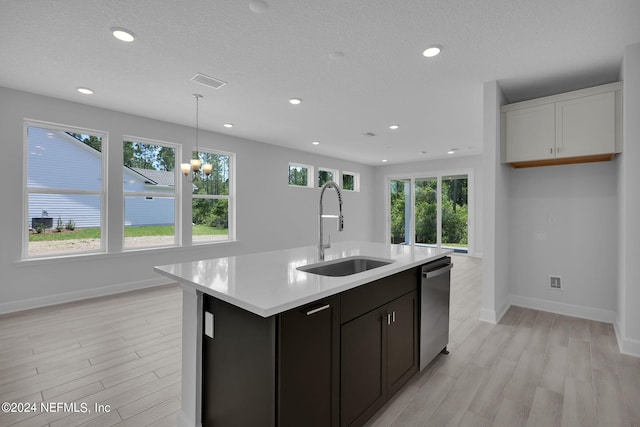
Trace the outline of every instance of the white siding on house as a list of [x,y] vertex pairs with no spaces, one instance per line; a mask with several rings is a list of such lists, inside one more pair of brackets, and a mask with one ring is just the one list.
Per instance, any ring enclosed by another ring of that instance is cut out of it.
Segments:
[[101,197],[97,195],[61,194],[29,194],[29,226],[31,226],[31,219],[41,217],[43,210],[47,212],[49,217],[53,219],[53,226],[55,229],[59,217],[66,226],[68,220],[73,220],[77,228],[100,227],[101,203]]
[[34,127],[28,127],[28,187],[33,188],[66,189],[100,191],[102,187],[102,166],[101,153],[62,131],[56,131]]
[[148,199],[145,197],[138,196],[134,197],[125,197],[125,226],[156,225],[175,225],[175,198],[163,197],[155,197]]
[[[53,221],[53,228],[57,225],[58,217],[66,225],[69,220],[73,220],[77,228],[101,227],[101,196],[82,194],[37,194],[38,189],[56,190],[95,191],[99,193],[102,189],[102,154],[63,131],[28,126],[28,167],[27,186],[33,191],[29,195],[27,226],[32,226],[32,218],[41,218],[44,211]],[[153,193],[154,197],[150,199],[143,197],[126,197],[125,210],[125,225],[175,225],[175,188],[171,185],[156,185],[140,174],[123,166],[123,183],[125,193]],[[166,194],[172,197],[157,197],[158,194]]]

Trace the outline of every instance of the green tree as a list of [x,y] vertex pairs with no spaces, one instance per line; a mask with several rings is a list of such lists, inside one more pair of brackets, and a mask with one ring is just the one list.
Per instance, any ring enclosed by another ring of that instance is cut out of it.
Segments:
[[102,145],[101,142],[101,138],[96,136],[80,134],[76,133],[68,132],[67,134],[75,138],[92,148],[101,153],[101,149]]

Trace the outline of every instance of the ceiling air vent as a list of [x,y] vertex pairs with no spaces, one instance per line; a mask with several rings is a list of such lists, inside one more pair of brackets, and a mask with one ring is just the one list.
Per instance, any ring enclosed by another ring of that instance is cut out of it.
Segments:
[[194,77],[191,78],[192,81],[196,82],[214,89],[218,89],[226,84],[226,82],[206,75],[201,73],[197,73]]
[[372,137],[377,136],[373,133],[371,132],[367,132],[362,135],[369,137]]

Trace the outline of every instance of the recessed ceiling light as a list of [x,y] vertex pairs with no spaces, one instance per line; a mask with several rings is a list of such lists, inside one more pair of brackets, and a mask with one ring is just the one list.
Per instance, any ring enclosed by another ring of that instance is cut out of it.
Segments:
[[126,29],[118,27],[115,27],[111,29],[111,30],[114,37],[124,42],[132,42],[136,39],[134,33]]
[[227,128],[232,128],[234,125],[231,123],[225,123],[223,126]]
[[419,151],[418,154],[425,155],[429,152],[426,151]]
[[77,91],[83,94],[88,95],[94,94],[94,91],[91,89],[84,87],[79,87],[78,86]]
[[318,145],[321,143],[318,141],[313,141],[312,144],[314,145]]
[[291,98],[289,101],[289,103],[293,105],[297,105],[301,104],[302,100],[298,98]]
[[383,159],[382,162],[385,163],[389,160],[386,159]]
[[422,54],[426,57],[432,57],[436,56],[440,53],[442,49],[442,45],[432,45],[427,48]]
[[457,152],[458,150],[457,148],[453,148],[449,150],[448,153],[449,154],[455,154],[456,150]]
[[393,124],[389,126],[389,129],[393,130],[397,130],[399,127],[399,125],[395,124]]
[[265,2],[261,0],[253,0],[249,3],[249,7],[252,12],[259,14],[264,13],[266,12],[268,8],[268,4]]

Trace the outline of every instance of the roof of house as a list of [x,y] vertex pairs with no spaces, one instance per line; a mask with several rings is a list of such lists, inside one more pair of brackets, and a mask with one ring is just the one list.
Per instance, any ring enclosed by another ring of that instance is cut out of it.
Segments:
[[148,180],[146,183],[148,184],[157,185],[174,186],[175,182],[175,174],[173,171],[169,171],[155,170],[131,167],[131,169]]

